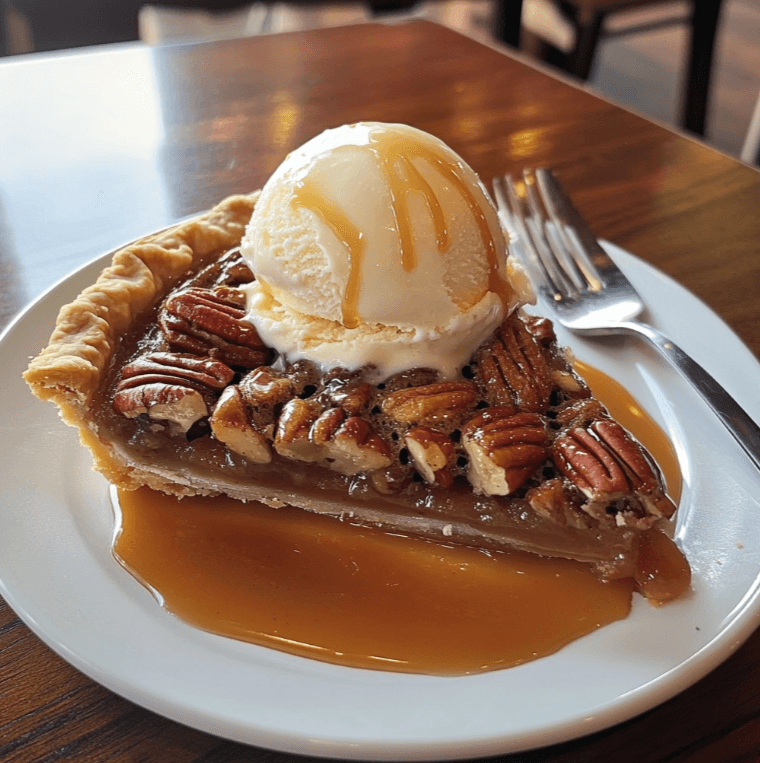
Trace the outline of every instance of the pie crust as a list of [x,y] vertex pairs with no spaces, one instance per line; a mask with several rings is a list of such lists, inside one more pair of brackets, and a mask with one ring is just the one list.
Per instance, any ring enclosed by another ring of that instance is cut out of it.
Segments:
[[[119,488],[131,490],[145,485],[174,495],[219,494],[275,506],[294,505],[349,521],[446,542],[458,542],[489,549],[511,548],[590,562],[606,578],[641,574],[640,543],[676,510],[665,494],[657,468],[644,449],[610,417],[557,348],[550,322],[514,314],[476,354],[463,379],[442,381],[419,369],[370,388],[355,374],[330,373],[318,379],[307,365],[288,367],[271,351],[251,340],[238,318],[225,334],[207,323],[188,336],[186,316],[239,314],[228,298],[238,284],[220,280],[220,262],[232,262],[259,193],[229,197],[206,214],[123,247],[93,285],[60,311],[49,345],[31,363],[23,376],[37,397],[55,402],[65,423],[78,428],[82,442],[92,451],[96,469]],[[197,373],[210,382],[192,399],[210,414],[189,413],[186,419],[145,407],[145,381],[176,373],[175,360],[185,378]],[[267,405],[254,411],[248,395],[252,388]],[[165,338],[177,330],[191,344],[177,346]],[[231,344],[253,355],[224,355]],[[681,593],[682,587],[658,595],[661,601]],[[266,398],[273,390],[288,389],[284,398]]]
[[132,243],[116,252],[109,267],[102,272],[95,284],[85,289],[76,300],[60,309],[49,344],[30,363],[23,376],[36,396],[56,403],[64,422],[79,429],[81,440],[93,453],[96,468],[117,486],[132,490],[146,483],[158,489],[172,486],[133,474],[134,470],[92,421],[90,404],[102,383],[119,342],[136,320],[167,294],[188,272],[196,270],[239,243],[259,195],[258,191],[252,194],[231,196],[203,215]]

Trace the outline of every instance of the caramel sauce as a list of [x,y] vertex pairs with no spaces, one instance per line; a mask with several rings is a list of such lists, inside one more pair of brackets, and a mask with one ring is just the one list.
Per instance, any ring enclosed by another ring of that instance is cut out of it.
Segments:
[[658,606],[667,602],[689,589],[691,578],[691,570],[684,556],[677,549],[671,540],[662,532],[651,530],[641,536],[639,548],[639,564],[635,576],[636,587],[652,605]]
[[469,548],[444,546],[358,527],[296,509],[272,509],[260,504],[243,504],[229,499],[185,498],[180,501],[142,487],[138,492],[120,492],[121,532],[114,548],[117,558],[151,590],[168,611],[199,628],[308,657],[356,667],[439,674],[463,674],[511,666],[555,651],[565,644],[605,624],[628,616],[633,581],[604,583],[578,563],[513,554],[486,554]]
[[294,200],[297,205],[309,209],[322,219],[339,239],[349,254],[349,269],[345,292],[341,303],[342,323],[347,329],[356,328],[362,323],[358,311],[358,303],[360,295],[361,277],[361,269],[366,243],[362,233],[348,218],[340,207],[326,199],[306,178],[295,189]]
[[407,137],[384,133],[373,133],[370,138],[370,148],[381,168],[391,191],[391,208],[399,234],[400,254],[403,269],[407,272],[414,270],[417,264],[416,249],[412,222],[408,204],[408,193],[413,190],[421,193],[433,221],[438,251],[443,252],[449,248],[449,236],[445,216],[435,193],[413,163],[413,159],[420,158],[436,168],[443,175],[456,177],[455,185],[465,199],[478,224],[482,240],[488,252],[495,251],[495,245],[486,221],[470,190],[455,171],[456,165],[446,159],[430,145],[425,147],[420,142],[411,140]]
[[[349,666],[419,673],[457,675],[509,667],[552,653],[581,636],[629,615],[634,579],[603,582],[586,566],[573,562],[516,553],[490,553],[388,534],[292,508],[277,509],[220,498],[174,498],[144,488],[119,492],[113,554],[171,613],[198,628],[299,655]],[[663,447],[664,466],[672,491],[681,486],[674,454],[658,426],[619,385],[600,372],[579,363],[579,367],[618,418],[644,442]],[[642,538],[644,562],[635,582],[656,604],[688,586],[688,567],[669,538],[654,530]]]
[[[352,150],[365,150],[370,152],[381,169],[391,192],[391,209],[398,234],[400,259],[403,270],[410,273],[418,266],[413,224],[408,203],[408,193],[417,191],[421,194],[432,219],[438,251],[442,253],[449,249],[450,241],[446,218],[436,194],[417,168],[412,160],[423,159],[455,187],[466,203],[476,223],[486,252],[489,269],[488,290],[498,295],[505,306],[511,301],[511,289],[501,273],[495,241],[482,208],[463,174],[461,164],[447,157],[442,149],[431,142],[425,144],[407,136],[376,131],[369,134],[369,145],[346,147]],[[293,200],[294,205],[311,210],[334,232],[345,248],[349,259],[349,273],[341,307],[343,326],[355,329],[362,321],[358,308],[361,291],[361,268],[366,242],[362,232],[348,218],[340,207],[326,199],[308,178],[303,178],[295,189]]]

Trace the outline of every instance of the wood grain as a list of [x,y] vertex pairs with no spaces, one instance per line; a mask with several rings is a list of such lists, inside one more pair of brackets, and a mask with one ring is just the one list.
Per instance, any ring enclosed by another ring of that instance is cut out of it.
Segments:
[[[66,273],[112,246],[207,207],[228,193],[258,188],[289,151],[327,127],[358,120],[400,121],[435,133],[460,153],[483,177],[540,165],[553,167],[597,232],[671,275],[717,311],[756,354],[760,356],[760,253],[760,172],[511,57],[424,21],[398,25],[377,24],[208,44],[149,49],[123,45],[71,56],[31,56],[0,64],[0,89],[13,123],[0,120],[0,146],[15,145],[14,156],[0,159],[0,321],[7,323],[14,311]],[[43,645],[3,602],[0,606],[0,761],[143,761],[212,763],[252,761],[297,761],[296,757],[234,744],[181,726],[136,706],[90,681]],[[760,755],[760,637],[756,632],[726,663],[677,698],[616,728],[551,748],[500,758],[505,763],[559,763],[757,761]],[[108,122],[112,138],[105,151],[84,127],[94,121],[135,119],[135,114],[153,130],[151,139]],[[71,152],[55,163],[36,140],[40,119],[57,126],[48,139]],[[112,118],[98,113],[103,103],[84,95],[103,86],[126,106]],[[66,99],[41,98],[56,88],[66,93]]]

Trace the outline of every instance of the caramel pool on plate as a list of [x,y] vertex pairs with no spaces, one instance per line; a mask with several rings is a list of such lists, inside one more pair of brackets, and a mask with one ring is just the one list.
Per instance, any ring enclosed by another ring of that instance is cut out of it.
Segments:
[[183,620],[210,631],[299,654],[348,665],[427,673],[459,674],[511,666],[555,651],[565,644],[605,624],[624,617],[629,613],[632,582],[602,583],[581,564],[514,554],[488,555],[470,548],[448,547],[356,527],[298,509],[277,509],[225,499],[185,498],[180,501],[146,489],[120,493],[122,531],[114,549],[117,557],[159,596],[164,606]]
[[[488,553],[464,547],[450,547],[362,528],[297,509],[277,509],[220,498],[187,498],[180,500],[146,489],[119,492],[117,518],[120,526],[114,546],[115,557],[150,590],[168,611],[192,625],[212,632],[301,655],[350,666],[432,674],[465,674],[507,667],[553,653],[566,644],[630,613],[633,580],[603,582],[583,564],[516,553]],[[593,369],[579,368],[593,386],[604,386],[600,396],[609,403],[615,397],[614,415],[654,452],[665,472],[672,496],[681,492],[677,461],[666,436],[619,385]]]

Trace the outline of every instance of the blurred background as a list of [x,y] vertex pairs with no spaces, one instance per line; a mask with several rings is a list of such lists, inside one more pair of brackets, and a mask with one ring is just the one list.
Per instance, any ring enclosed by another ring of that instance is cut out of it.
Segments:
[[[760,121],[760,0],[521,0],[405,0],[249,2],[242,0],[167,0],[159,6],[138,0],[0,0],[0,55],[11,56],[90,45],[140,40],[152,45],[230,38],[355,23],[378,18],[391,21],[412,17],[433,20],[493,46],[516,45],[528,56],[586,82],[589,87],[606,97],[663,122],[685,128],[702,136],[717,149],[754,163],[759,157],[750,125]],[[703,57],[696,77],[708,86],[703,127],[683,122],[683,105],[689,82],[689,60],[694,2],[714,5],[716,17],[707,29],[698,30]],[[516,12],[521,14],[520,34],[510,26]],[[708,53],[714,39],[714,55]]]

